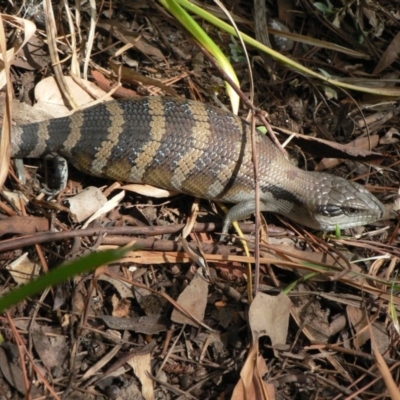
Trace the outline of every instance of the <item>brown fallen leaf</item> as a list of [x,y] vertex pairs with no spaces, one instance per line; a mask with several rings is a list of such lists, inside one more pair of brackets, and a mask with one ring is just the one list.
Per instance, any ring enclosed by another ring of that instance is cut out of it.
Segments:
[[269,371],[266,363],[262,356],[258,354],[258,341],[252,343],[250,350],[240,374],[240,379],[236,385],[232,395],[231,400],[251,400],[255,399],[260,400],[275,400],[275,389],[273,385],[266,382],[261,378]]
[[380,352],[378,351],[377,340],[374,336],[372,329],[370,332],[372,344],[372,348],[376,359],[376,364],[382,376],[392,400],[400,400],[400,393],[397,380],[397,384],[393,377],[390,370]]
[[140,380],[142,387],[142,394],[145,400],[154,400],[154,383],[150,376],[151,372],[151,353],[147,353],[145,354],[138,354],[128,360],[127,362],[132,368],[136,377]]
[[25,284],[29,282],[33,279],[38,277],[40,272],[41,267],[37,262],[31,261],[28,257],[28,253],[24,253],[19,257],[15,260],[6,266],[6,268],[15,281],[20,285]]
[[107,203],[107,199],[99,188],[89,186],[82,191],[76,195],[70,197],[66,200],[69,204],[72,215],[71,216],[74,221],[79,223],[85,220],[91,216]]
[[373,72],[373,74],[377,75],[379,74],[388,67],[394,62],[399,59],[400,55],[400,31],[395,36],[392,41],[382,55],[380,59]]
[[8,360],[6,352],[1,346],[0,349],[0,370],[2,374],[9,384],[13,387],[20,393],[24,395],[26,394],[26,389],[25,382],[22,370],[18,365]]
[[257,341],[260,337],[265,336],[269,337],[273,346],[286,343],[290,312],[290,309],[292,304],[288,296],[281,292],[278,296],[272,296],[259,292],[251,304],[249,311],[249,321],[250,329],[252,333],[253,341]]
[[[375,148],[379,143],[379,135],[372,135],[369,137],[364,137],[358,138],[352,142],[345,145],[343,145],[332,142],[332,147],[335,148],[339,146],[340,151],[345,151],[346,155],[344,159],[350,159],[354,156],[363,160],[365,156],[378,153],[370,152],[369,148]],[[314,169],[318,171],[321,171],[335,167],[343,162],[342,158],[334,157],[336,158],[323,158]],[[385,157],[382,154],[381,159]]]
[[258,339],[263,336],[268,336],[271,340],[272,346],[286,343],[291,303],[290,299],[283,292],[276,296],[272,296],[262,293],[258,293],[251,304],[249,311],[249,324],[252,334],[253,341],[250,350],[240,374],[240,379],[235,388],[232,396],[232,400],[255,399],[265,400],[275,399],[275,390],[273,385],[266,382],[261,378],[268,372],[267,364],[263,357],[258,354]]
[[[179,304],[191,315],[195,317],[198,321],[203,321],[205,310],[207,304],[208,288],[208,284],[204,278],[200,274],[199,269],[195,276],[189,284],[178,297],[177,302]],[[174,322],[182,324],[188,324],[197,327],[199,326],[191,319],[183,314],[176,308],[172,311],[171,320]]]
[[360,351],[361,346],[363,346],[370,337],[369,332],[366,328],[368,325],[368,320],[366,311],[362,309],[355,307],[351,306],[347,306],[346,310],[348,318],[355,332],[354,341],[353,339],[355,349]]
[[[366,162],[384,159],[387,158],[382,154],[358,147],[354,142],[345,145],[322,139],[296,133],[291,142],[309,153],[324,157],[335,158],[344,158]],[[293,133],[277,127],[273,127],[278,131],[286,135],[289,135]]]
[[46,335],[42,327],[38,326],[34,327],[31,331],[32,338],[35,349],[39,356],[43,364],[50,371],[57,367],[61,368],[64,361],[69,351],[69,347],[67,346],[65,337],[62,335],[55,336],[49,339]]
[[104,315],[102,318],[104,322],[109,328],[117,330],[130,330],[135,332],[140,333],[151,335],[161,332],[166,331],[168,327],[167,323],[168,323],[167,319],[163,316],[159,315],[153,315],[130,318],[126,318],[109,316]]

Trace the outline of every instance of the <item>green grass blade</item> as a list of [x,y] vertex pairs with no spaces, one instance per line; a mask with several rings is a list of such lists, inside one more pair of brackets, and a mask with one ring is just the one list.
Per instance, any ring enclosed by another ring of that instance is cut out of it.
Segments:
[[[400,89],[395,87],[391,88],[387,88],[382,86],[376,87],[361,86],[345,83],[345,82],[326,77],[313,71],[270,48],[262,44],[248,35],[241,33],[243,40],[248,44],[259,50],[264,52],[284,64],[300,73],[304,74],[322,81],[329,84],[339,87],[343,89],[352,90],[360,92],[393,97],[400,97]],[[233,27],[213,15],[200,7],[193,4],[187,0],[174,0],[180,5],[194,14],[202,18],[212,24],[236,37],[238,37]],[[370,82],[376,84],[378,80],[372,80]],[[166,0],[160,0],[163,5]]]
[[99,252],[95,252],[89,255],[73,261],[64,264],[59,267],[52,270],[48,273],[34,280],[25,285],[19,287],[0,297],[0,314],[11,307],[31,296],[41,292],[47,288],[57,285],[75,276],[89,271],[99,267],[116,261],[123,257],[130,249],[120,249],[110,250]]
[[[203,47],[215,57],[219,65],[236,84],[240,86],[238,79],[234,70],[228,59],[221,50],[202,28],[175,0],[160,0],[160,3],[188,30]],[[239,107],[239,97],[229,84],[226,82],[226,89],[230,99],[233,113],[237,114]]]

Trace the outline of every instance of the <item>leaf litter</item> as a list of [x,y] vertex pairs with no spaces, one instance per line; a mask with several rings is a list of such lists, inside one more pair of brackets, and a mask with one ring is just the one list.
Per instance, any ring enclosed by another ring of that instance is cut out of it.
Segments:
[[[384,222],[336,237],[320,237],[269,214],[267,237],[260,247],[260,291],[249,305],[247,289],[250,277],[245,263],[255,263],[251,222],[240,225],[249,239],[250,255],[245,255],[240,242],[216,243],[222,217],[204,201],[191,212],[191,200],[186,196],[156,199],[147,187],[123,194],[120,187],[71,170],[67,189],[51,202],[40,194],[40,182],[47,176],[37,164],[27,170],[27,183],[21,186],[12,172],[0,199],[0,259],[2,263],[2,294],[28,281],[40,271],[59,265],[65,260],[83,257],[88,252],[129,244],[138,246],[121,261],[52,289],[13,308],[0,320],[0,392],[7,398],[140,399],[199,398],[265,399],[292,398],[299,392],[311,398],[374,398],[377,394],[396,397],[399,384],[396,357],[399,342],[395,316],[400,307],[398,292],[398,229],[396,221]],[[386,89],[399,90],[398,61],[395,55],[399,23],[396,2],[386,2],[384,7],[375,7],[373,3],[309,3],[302,0],[288,8],[284,1],[269,6],[268,14],[275,18],[273,46],[280,46],[277,35],[291,44],[279,50],[311,69],[347,83],[377,89],[375,94],[350,93],[312,81],[279,64],[265,64],[255,51],[256,102],[269,112],[271,123],[286,132],[298,134],[290,150],[299,156],[298,145],[307,154],[299,157],[309,169],[327,169],[332,173],[361,180],[386,203],[395,201],[398,189],[397,136],[399,117],[398,103],[383,96]],[[12,45],[8,53],[16,100],[12,103],[17,124],[66,115],[73,109],[114,97],[171,94],[212,103],[216,92],[226,104],[218,71],[202,57],[185,31],[178,29],[160,5],[142,2],[125,3],[116,1],[107,8],[96,2],[97,19],[90,19],[90,8],[73,9],[67,5],[56,14],[46,1],[45,10],[32,3],[21,8],[10,1],[3,9],[4,35]],[[91,185],[104,199],[89,212],[84,204],[73,210],[69,203]],[[252,6],[238,1],[231,10],[242,30],[252,30]],[[213,37],[228,54],[234,49],[236,71],[245,70],[240,48],[226,34]],[[184,221],[189,220],[186,245],[177,240]],[[241,75],[243,90],[248,91],[247,76]],[[6,71],[1,70],[0,83],[6,84]]]

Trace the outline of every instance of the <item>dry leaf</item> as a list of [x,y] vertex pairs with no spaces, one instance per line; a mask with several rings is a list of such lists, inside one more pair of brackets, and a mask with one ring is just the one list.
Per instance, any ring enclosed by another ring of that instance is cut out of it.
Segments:
[[377,75],[379,74],[388,67],[394,62],[400,58],[400,32],[398,32],[383,54],[382,54],[381,58],[378,63],[373,72],[373,74]]
[[131,308],[131,302],[127,299],[119,299],[117,295],[113,294],[111,298],[111,303],[113,308],[112,312],[112,316],[117,317],[122,317],[124,318],[130,316],[132,311]]
[[372,323],[372,328],[368,328],[369,322],[368,315],[365,311],[355,307],[351,306],[347,306],[347,313],[349,320],[353,327],[356,333],[354,340],[354,346],[358,351],[371,337],[370,335],[371,329],[376,339],[377,347],[380,353],[381,354],[385,354],[390,346],[390,339],[387,332],[385,328],[380,322],[376,321]]
[[140,381],[142,385],[142,394],[145,400],[154,400],[154,393],[153,380],[149,376],[151,373],[151,352],[146,354],[136,354],[130,359],[126,362],[131,366],[136,376]]
[[35,278],[39,277],[40,268],[39,264],[31,261],[28,257],[28,253],[24,253],[19,257],[8,265],[7,264],[6,268],[10,273],[10,274],[16,282],[20,285],[25,284]]
[[376,365],[377,365],[385,383],[389,393],[392,400],[400,400],[400,393],[398,385],[398,380],[396,383],[386,363],[382,356],[378,350],[378,346],[377,345],[378,339],[375,338],[373,333],[371,330],[370,335],[371,335],[372,347],[376,360]]
[[[317,155],[321,157],[339,158],[346,158],[351,160],[355,160],[367,162],[384,159],[386,157],[379,153],[367,150],[369,147],[361,148],[357,147],[360,142],[357,139],[354,141],[345,145],[322,139],[296,133],[291,142],[291,143],[296,145],[308,152],[308,153]],[[288,136],[288,131],[277,128],[281,132]],[[362,144],[366,142],[360,139]],[[378,141],[379,137],[377,137]]]
[[2,374],[9,384],[13,387],[20,393],[24,395],[26,394],[26,389],[24,377],[22,370],[18,365],[13,362],[9,361],[5,350],[0,346],[0,370]]
[[61,335],[48,338],[45,333],[42,327],[38,325],[31,330],[32,339],[35,349],[39,356],[43,364],[50,371],[57,367],[61,368],[68,353],[69,347],[67,346],[65,337]]
[[[343,153],[343,158],[348,158],[357,157],[364,158],[362,157],[368,158],[369,155],[376,155],[376,153],[370,152],[368,148],[376,148],[379,143],[379,135],[371,135],[367,137],[361,137],[345,145],[340,144],[332,142],[332,147],[334,148],[338,147],[339,151],[344,151],[348,154]],[[332,168],[342,163],[344,159],[338,158],[323,158],[314,170],[321,171]],[[381,154],[381,158],[385,158]]]
[[50,64],[51,60],[48,53],[47,46],[44,41],[40,36],[32,36],[28,43],[23,47],[21,52],[17,54],[12,64],[15,67],[23,68],[27,70],[35,70],[37,71],[47,67]]
[[114,278],[114,277],[102,274],[99,278],[98,276],[98,281],[105,281],[109,283],[114,286],[114,287],[117,291],[121,299],[128,298],[134,298],[134,295],[132,289],[132,285],[120,279]]
[[354,338],[354,346],[358,351],[366,342],[366,341],[370,339],[369,330],[365,328],[367,327],[368,323],[367,313],[363,310],[352,306],[347,306],[346,310],[348,318],[354,329],[356,334]]
[[372,328],[373,334],[376,340],[376,348],[382,355],[386,354],[389,349],[392,345],[392,343],[387,330],[384,324],[380,322],[376,321],[372,323]]
[[[20,45],[15,48],[13,47],[6,51],[6,55],[8,62],[11,62],[14,57],[25,45],[31,38],[34,34],[36,30],[35,24],[31,21],[24,19],[11,15],[2,14],[1,17],[3,20],[7,21],[20,29],[23,33],[23,41]],[[0,72],[0,86],[1,90],[7,83],[6,71],[4,67]],[[3,66],[3,56],[4,55],[0,54],[1,65]]]
[[[35,110],[45,111],[50,114],[53,118],[67,116],[72,112],[65,106],[64,98],[62,95],[54,77],[47,77],[38,83],[35,88],[35,97],[37,102],[34,106]],[[65,76],[64,78],[74,99],[79,106],[87,105],[89,103],[93,101],[93,97],[91,96],[69,76]],[[90,87],[91,91],[94,91],[99,98],[107,93],[102,91],[92,83],[86,81],[86,85]]]
[[112,210],[116,208],[125,196],[125,191],[122,191],[116,195],[105,203],[88,219],[82,227],[82,229],[85,229],[90,223],[98,218],[102,215],[107,213]]
[[102,192],[102,191],[95,187],[88,187],[78,194],[67,199],[68,204],[69,203],[71,213],[74,221],[79,223],[85,220],[91,216],[107,203],[107,199]]
[[109,316],[104,315],[102,318],[104,322],[110,329],[119,330],[130,330],[139,333],[143,333],[148,335],[152,335],[161,332],[166,331],[168,327],[168,322],[167,318],[161,315],[153,315],[137,317],[129,318],[125,318]]
[[[195,276],[190,283],[184,290],[177,299],[177,303],[191,315],[201,322],[203,320],[207,303],[208,289],[208,284],[198,270]],[[171,320],[174,322],[182,324],[188,324],[197,327],[199,326],[191,319],[183,314],[176,308],[172,311]]]
[[164,332],[167,330],[169,322],[167,318],[162,315],[148,315],[141,317],[128,318],[112,317],[109,315],[103,315],[102,319],[107,326],[112,329],[121,330],[127,330],[139,333],[143,333],[146,335],[153,335],[160,332]]
[[232,394],[231,400],[275,400],[275,390],[273,385],[266,382],[261,378],[268,372],[268,368],[264,359],[258,353],[258,342],[253,342],[246,360],[240,374],[240,378]]
[[272,345],[285,344],[286,340],[290,314],[291,302],[288,296],[281,292],[278,296],[272,296],[259,292],[251,304],[249,311],[249,323],[252,334],[253,340],[255,343],[261,336],[266,336],[270,337]]
[[273,385],[265,382],[262,377],[269,371],[265,361],[258,353],[258,339],[262,336],[269,336],[271,340],[272,345],[284,344],[286,341],[291,304],[290,298],[281,292],[278,296],[270,296],[263,293],[258,293],[251,305],[249,311],[249,324],[252,332],[253,342],[246,360],[240,374],[241,378],[235,388],[232,396],[232,400],[253,400],[251,399],[270,400],[275,399],[275,390]]

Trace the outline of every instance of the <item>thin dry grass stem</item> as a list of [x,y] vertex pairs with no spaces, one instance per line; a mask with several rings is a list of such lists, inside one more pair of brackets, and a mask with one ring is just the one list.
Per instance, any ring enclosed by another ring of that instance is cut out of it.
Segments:
[[348,244],[350,246],[358,247],[370,250],[375,253],[382,256],[387,256],[388,254],[400,258],[400,250],[397,246],[390,244],[383,243],[373,240],[367,240],[362,238],[355,240],[351,238],[342,239],[338,239],[333,238],[330,239],[342,245]]
[[12,89],[10,75],[10,67],[6,49],[7,49],[6,44],[7,43],[4,28],[2,15],[0,15],[0,45],[6,81],[7,86],[6,91],[5,111],[1,135],[0,150],[1,148],[0,157],[0,188],[2,188],[7,176],[9,168],[11,149],[11,136],[12,114]]
[[[26,355],[30,362],[30,364],[35,372],[41,380],[45,386],[56,400],[61,400],[61,399],[54,390],[53,386],[50,384],[36,364],[33,355],[29,352],[20,336],[18,331],[15,326],[11,317],[7,311],[6,316],[13,333],[13,335],[17,344],[20,357],[20,361],[25,359],[24,354]],[[27,392],[28,398],[32,398],[29,389],[31,387],[32,381],[31,379],[28,379],[28,375],[26,370],[26,366],[24,362],[21,362],[21,368],[22,368],[25,381],[25,385]]]
[[68,106],[74,109],[79,108],[65,80],[62,69],[57,49],[56,42],[57,30],[51,0],[45,0],[43,4],[45,16],[47,37],[48,44],[53,67],[56,79],[58,84],[61,89],[61,92],[68,104]]
[[[367,375],[363,376],[362,376],[350,385],[350,389],[351,388],[366,378],[367,379],[367,383],[363,386],[361,387],[346,398],[346,400],[351,400],[355,398],[359,398],[357,396],[361,394],[364,394],[369,389],[378,383],[382,380],[382,375],[376,376],[375,378],[371,379],[371,377]],[[400,364],[399,362],[397,362],[389,368],[389,372],[395,372],[399,368]],[[369,369],[375,369],[376,371],[376,364]],[[377,398],[380,398],[386,395],[381,395]],[[334,398],[337,399],[339,398]]]
[[[16,342],[20,360],[24,360],[25,358],[23,353],[23,349],[27,350],[23,343],[19,334],[9,313],[7,312],[6,311],[5,315],[7,319],[8,323],[11,328],[15,342]],[[31,399],[30,389],[31,391],[30,381],[28,378],[28,374],[27,372],[26,365],[23,361],[21,364],[22,374],[23,372],[25,391],[27,392],[27,396]]]
[[[73,20],[71,11],[67,0],[64,0],[64,7],[66,14],[68,22],[69,30],[71,39],[71,43],[69,43],[71,52],[71,64],[70,62],[71,75],[80,76],[80,69],[78,53],[76,36],[75,27]],[[65,40],[68,38],[65,36]]]
[[155,375],[157,377],[163,369],[165,365],[168,361],[176,346],[180,338],[184,331],[185,325],[182,325],[182,326],[178,334],[172,344],[170,348],[166,353],[163,358],[162,362],[159,367]]
[[95,0],[91,0],[89,1],[90,5],[90,25],[87,43],[86,47],[84,63],[83,68],[83,75],[84,79],[88,80],[88,69],[92,52],[94,41],[96,24],[97,20],[96,2]]

